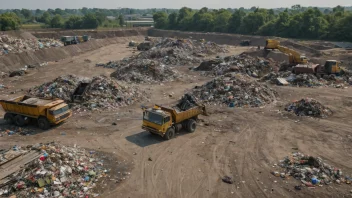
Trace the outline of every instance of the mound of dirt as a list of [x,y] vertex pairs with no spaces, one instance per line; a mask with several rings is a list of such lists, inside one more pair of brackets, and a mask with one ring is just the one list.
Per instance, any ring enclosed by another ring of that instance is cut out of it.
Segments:
[[298,116],[310,116],[314,117],[325,118],[332,115],[334,113],[327,107],[326,107],[314,99],[301,99],[301,100],[290,103],[286,106],[285,110],[289,112],[293,112]]
[[202,101],[212,104],[223,104],[227,105],[231,107],[258,107],[272,102],[276,99],[277,93],[266,85],[257,82],[253,80],[249,77],[241,74],[237,74],[231,77],[218,77],[211,81],[199,87],[195,87],[192,91],[193,95]]
[[78,86],[82,82],[89,83],[88,87],[83,95],[81,103],[74,103],[72,108],[77,109],[82,108],[91,110],[96,108],[109,110],[110,109],[114,109],[122,106],[126,106],[138,101],[142,101],[146,99],[146,92],[140,91],[138,87],[130,86],[124,86],[119,84],[112,79],[104,76],[99,76],[91,78],[93,79],[79,77],[71,75],[67,76],[61,76],[51,82],[45,83],[39,86],[33,88],[28,91],[28,94],[39,97],[50,98],[59,98],[64,100],[69,103],[73,102],[72,101],[72,95]]
[[135,59],[130,62],[128,61],[120,64],[120,67],[116,71],[111,74],[111,77],[115,77],[116,79],[128,82],[141,83],[152,83],[169,81],[173,81],[179,78],[181,76],[177,72],[169,66],[161,64],[159,61],[155,61],[148,59]]

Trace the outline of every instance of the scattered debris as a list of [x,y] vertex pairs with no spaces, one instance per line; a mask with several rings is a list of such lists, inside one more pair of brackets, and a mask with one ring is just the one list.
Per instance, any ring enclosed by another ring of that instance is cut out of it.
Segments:
[[233,184],[233,179],[232,178],[228,176],[224,176],[222,179],[222,181],[229,184]]
[[65,76],[61,76],[51,82],[45,83],[39,86],[32,88],[28,91],[28,94],[39,97],[50,98],[59,98],[64,100],[67,102],[72,102],[72,96],[75,90],[80,82],[88,82],[89,85],[86,90],[82,96],[82,101],[79,103],[73,103],[73,111],[81,108],[90,110],[98,108],[100,109],[111,110],[123,106],[129,105],[137,101],[141,101],[146,99],[146,93],[142,91],[137,87],[133,86],[124,86],[118,83],[112,79],[108,77],[102,76],[98,76],[91,78],[93,79],[79,77],[72,75]]
[[193,95],[199,99],[205,102],[216,104],[225,104],[231,107],[258,107],[273,102],[276,98],[277,93],[266,85],[259,83],[255,81],[249,77],[241,74],[237,74],[229,73],[230,78],[224,76],[218,77],[211,81],[199,87],[195,87],[192,91]]
[[293,112],[298,116],[311,116],[316,117],[325,118],[332,115],[333,113],[330,109],[324,106],[320,103],[314,99],[308,98],[306,99],[302,99],[289,104],[286,106],[285,110],[289,112]]
[[5,54],[14,53],[19,53],[27,51],[33,51],[45,48],[57,47],[61,47],[64,45],[61,41],[53,39],[46,38],[36,39],[20,39],[16,38],[6,35],[0,35],[0,56]]
[[50,143],[46,144],[38,144],[25,147],[14,146],[13,148],[0,154],[0,160],[1,166],[13,164],[10,170],[1,174],[0,183],[0,195],[5,196],[9,196],[14,195],[18,197],[90,197],[93,193],[93,189],[100,178],[105,177],[107,171],[103,168],[104,163],[96,158],[96,154],[88,153],[83,149],[76,147],[68,147],[55,143]]
[[19,135],[31,135],[35,133],[35,131],[28,128],[23,128],[12,125],[8,127],[1,127],[0,130],[0,137],[6,136]]
[[[352,178],[347,176],[343,176],[341,170],[326,163],[319,157],[308,156],[298,152],[294,152],[289,156],[285,157],[284,159],[280,161],[279,166],[285,170],[282,173],[272,172],[273,175],[285,179],[291,176],[298,180],[300,180],[304,185],[308,187],[312,187],[320,185],[328,185],[334,182],[339,184],[342,183],[351,184]],[[301,189],[299,186],[295,186],[296,191]]]

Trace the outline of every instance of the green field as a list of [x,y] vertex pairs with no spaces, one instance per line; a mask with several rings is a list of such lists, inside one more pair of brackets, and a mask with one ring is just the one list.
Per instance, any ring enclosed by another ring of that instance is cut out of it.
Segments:
[[41,29],[43,24],[22,24],[21,29]]

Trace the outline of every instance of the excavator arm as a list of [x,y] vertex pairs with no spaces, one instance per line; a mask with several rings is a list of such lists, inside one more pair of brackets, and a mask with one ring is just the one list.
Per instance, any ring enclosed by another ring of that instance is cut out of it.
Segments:
[[282,52],[283,53],[287,54],[289,57],[289,63],[293,65],[302,64],[307,64],[307,62],[308,62],[306,57],[302,55],[298,52],[294,50],[280,45],[280,41],[269,39],[267,39],[265,49],[276,49]]

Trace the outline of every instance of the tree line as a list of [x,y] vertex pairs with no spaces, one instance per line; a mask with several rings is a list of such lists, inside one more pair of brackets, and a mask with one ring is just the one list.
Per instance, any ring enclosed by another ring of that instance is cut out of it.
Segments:
[[227,9],[211,10],[205,7],[199,10],[192,10],[191,8],[183,7],[178,12],[174,12],[170,14],[160,11],[153,15],[156,28],[163,29],[189,31],[230,33],[256,35],[285,37],[292,38],[317,39],[324,39],[346,41],[352,41],[352,11],[346,11],[344,7],[338,6],[332,9],[326,9],[322,11],[318,8],[304,8],[299,5],[293,5],[290,9],[286,9],[281,12],[271,9],[253,8],[249,11],[238,9],[232,12]]

